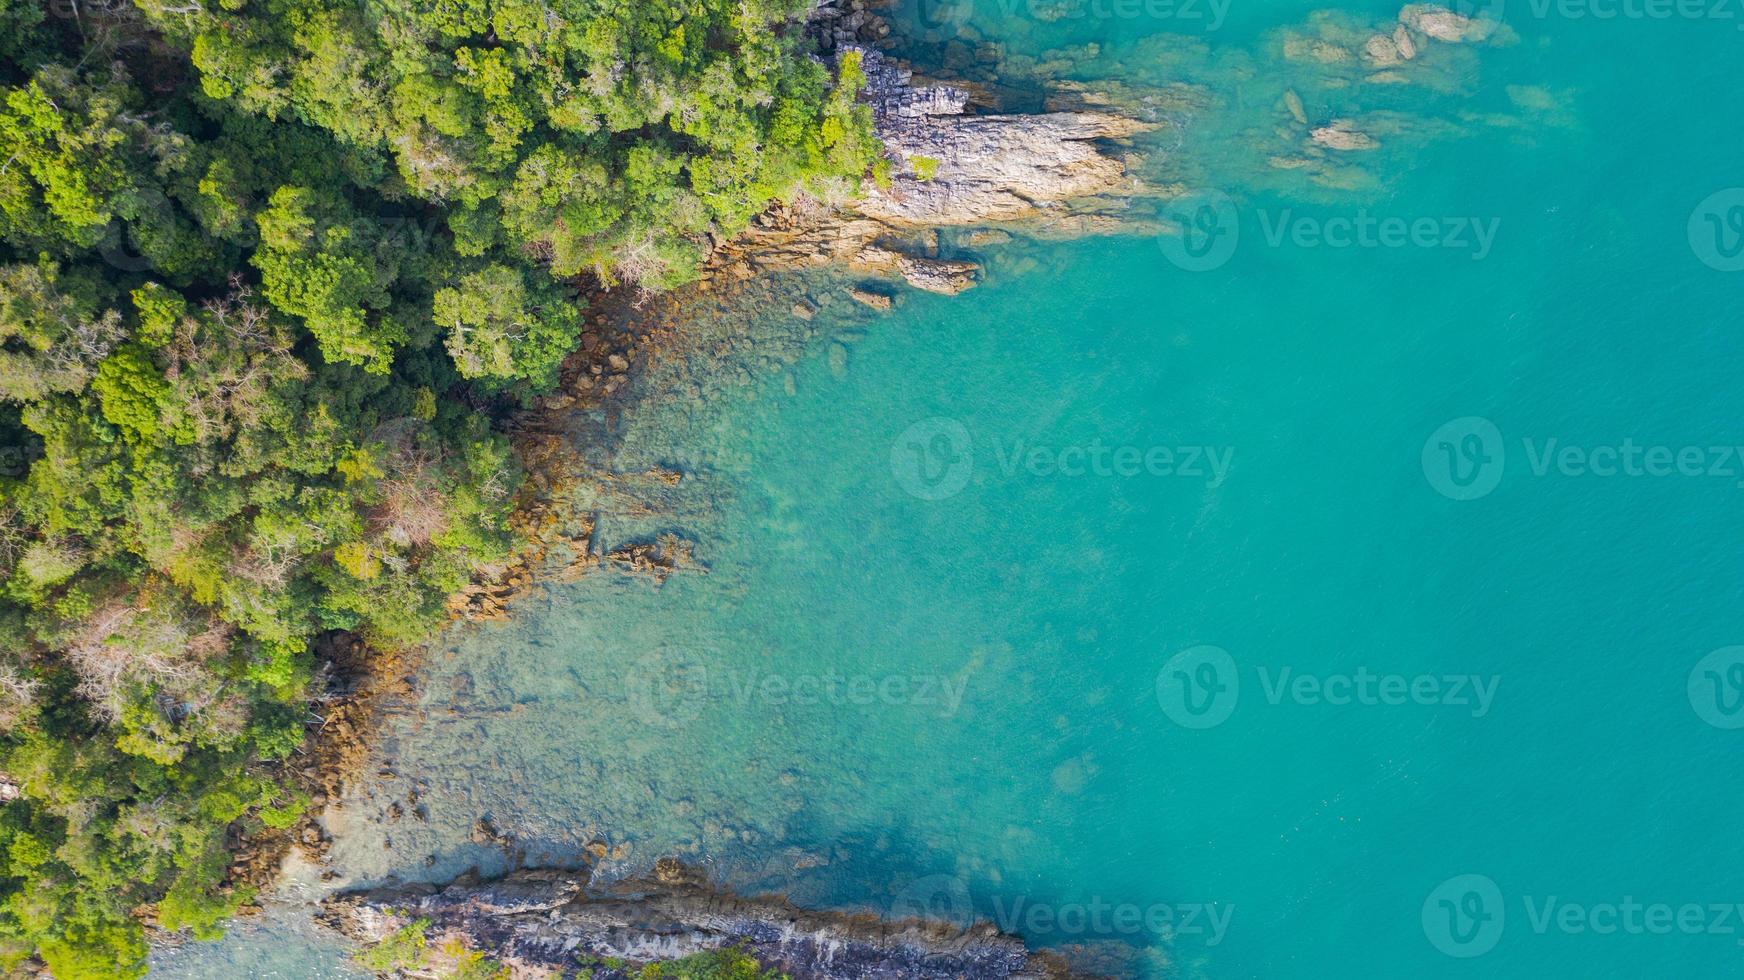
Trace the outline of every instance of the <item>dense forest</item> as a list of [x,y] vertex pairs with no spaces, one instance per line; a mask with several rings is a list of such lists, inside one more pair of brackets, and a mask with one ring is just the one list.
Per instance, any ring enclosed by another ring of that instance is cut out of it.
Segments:
[[143,974],[148,924],[210,937],[250,894],[225,876],[233,833],[290,825],[307,805],[275,772],[303,739],[317,666],[311,639],[341,629],[383,646],[417,643],[442,623],[445,597],[513,546],[505,521],[518,470],[495,422],[552,385],[578,331],[587,288],[668,288],[694,275],[708,235],[735,233],[775,197],[849,195],[877,156],[852,57],[833,69],[809,55],[790,0],[0,0],[0,702],[0,970],[40,960],[61,980]]

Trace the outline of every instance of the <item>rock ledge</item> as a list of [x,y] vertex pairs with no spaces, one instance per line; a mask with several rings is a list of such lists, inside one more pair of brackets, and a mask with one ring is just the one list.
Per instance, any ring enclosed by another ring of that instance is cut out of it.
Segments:
[[961,929],[919,920],[889,922],[870,916],[804,910],[776,897],[747,898],[710,886],[697,871],[665,858],[649,878],[625,880],[599,889],[589,885],[585,871],[523,870],[489,882],[467,877],[445,887],[417,886],[340,894],[324,901],[318,921],[355,940],[376,943],[416,919],[428,919],[431,940],[457,940],[513,968],[518,976],[572,969],[585,958],[624,964],[594,967],[597,980],[632,976],[641,965],[731,946],[800,980],[1066,980],[1074,975],[1051,955],[1029,951],[1021,941],[984,924]]

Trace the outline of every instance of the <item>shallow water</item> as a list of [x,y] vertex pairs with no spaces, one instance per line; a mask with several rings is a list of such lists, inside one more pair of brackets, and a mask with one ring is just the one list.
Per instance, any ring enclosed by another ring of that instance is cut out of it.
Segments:
[[[1238,4],[1189,47],[1157,40],[1166,20],[1094,16],[1050,24],[983,4],[970,23],[1017,54],[1094,39],[1102,46],[1076,73],[1216,85],[1217,100],[1176,115],[1150,145],[1146,173],[1186,183],[1240,228],[1234,249],[1190,259],[1172,235],[1013,246],[992,253],[984,285],[955,299],[912,294],[882,320],[832,302],[816,324],[851,333],[814,342],[793,367],[666,402],[622,423],[612,466],[677,465],[693,475],[652,521],[607,514],[608,544],[667,527],[693,538],[710,571],[666,583],[598,575],[518,606],[513,623],[457,629],[433,650],[419,711],[406,713],[382,748],[398,772],[355,801],[334,858],[353,879],[440,878],[505,859],[468,838],[480,816],[526,844],[530,863],[563,863],[596,838],[619,849],[607,868],[630,873],[666,853],[690,855],[740,887],[781,889],[808,903],[989,917],[1044,946],[1093,942],[1123,976],[1730,975],[1744,921],[1715,907],[1744,901],[1736,818],[1733,654],[1708,652],[1744,641],[1744,462],[1708,450],[1742,442],[1736,327],[1744,290],[1728,259],[1730,202],[1703,199],[1744,182],[1736,21],[1538,17],[1524,2],[1505,11],[1518,44],[1438,53],[1429,84],[1371,91],[1275,58],[1276,32],[1310,8]],[[1379,150],[1322,181],[1268,167],[1287,85],[1318,119],[1385,108],[1411,117]],[[242,932],[222,945],[163,958],[165,976],[320,975],[340,968],[274,933]],[[1367,216],[1433,224],[1416,244],[1334,247],[1313,237]],[[1625,440],[1665,475],[1599,475]],[[1360,22],[1390,16],[1376,4],[1346,8]],[[394,799],[408,815],[374,823]]]

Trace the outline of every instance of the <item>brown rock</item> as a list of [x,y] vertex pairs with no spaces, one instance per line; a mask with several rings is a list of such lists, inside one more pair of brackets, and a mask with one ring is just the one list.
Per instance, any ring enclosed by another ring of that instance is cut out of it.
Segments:
[[849,295],[855,300],[868,307],[881,312],[890,310],[892,306],[892,300],[890,296],[858,288],[849,289]]
[[1007,244],[1012,240],[1011,234],[1002,230],[994,229],[979,229],[966,233],[960,240],[963,246],[971,248],[977,248]]
[[977,263],[969,261],[955,261],[909,257],[905,257],[898,261],[898,269],[905,280],[914,287],[943,295],[954,295],[976,285],[976,275],[981,269]]

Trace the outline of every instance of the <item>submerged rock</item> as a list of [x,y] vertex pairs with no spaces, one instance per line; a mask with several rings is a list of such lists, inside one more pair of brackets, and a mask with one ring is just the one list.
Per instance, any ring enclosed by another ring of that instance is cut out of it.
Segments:
[[1375,34],[1365,43],[1364,54],[1368,61],[1374,65],[1384,67],[1395,65],[1403,60],[1402,53],[1393,37],[1387,34]]
[[1410,32],[1402,22],[1395,26],[1393,37],[1394,44],[1401,57],[1407,61],[1415,59],[1417,52],[1416,44],[1412,38]]
[[[851,267],[864,271],[882,271],[897,275],[916,288],[947,295],[954,295],[974,286],[981,267],[977,262],[962,260],[947,260],[914,255],[895,251],[878,246],[867,246],[859,251],[849,263]],[[936,253],[937,243],[935,234],[927,250]]]
[[1283,44],[1284,57],[1288,60],[1313,62],[1326,65],[1342,63],[1349,60],[1352,54],[1342,46],[1318,38],[1298,37],[1287,37]]
[[455,941],[484,952],[521,975],[573,968],[579,960],[594,960],[612,965],[594,967],[597,980],[633,976],[642,965],[735,946],[761,963],[801,980],[1061,980],[1073,974],[1057,957],[1028,950],[1022,941],[983,923],[963,928],[927,920],[886,921],[870,915],[809,911],[776,897],[747,898],[709,885],[700,873],[672,859],[661,859],[652,876],[595,888],[586,873],[545,869],[518,871],[490,882],[467,876],[443,888],[421,885],[340,894],[323,902],[319,922],[359,942],[377,943],[417,919],[427,919],[430,946]]
[[1292,118],[1299,124],[1306,125],[1308,120],[1304,104],[1299,94],[1292,89],[1286,89],[1283,97],[1285,106]]
[[855,288],[849,290],[850,297],[864,305],[881,312],[890,310],[893,302],[889,296],[863,289]]
[[1372,137],[1356,128],[1354,123],[1345,119],[1339,119],[1311,131],[1311,140],[1317,145],[1340,151],[1358,151],[1375,149],[1379,144]]
[[954,295],[975,286],[977,282],[976,276],[980,269],[979,264],[971,261],[930,259],[906,257],[898,262],[898,269],[905,281],[916,288],[945,295]]
[[1490,38],[1496,27],[1495,22],[1485,19],[1473,19],[1438,5],[1417,3],[1407,5],[1401,9],[1399,17],[1400,24],[1436,40],[1452,43],[1480,42]]

